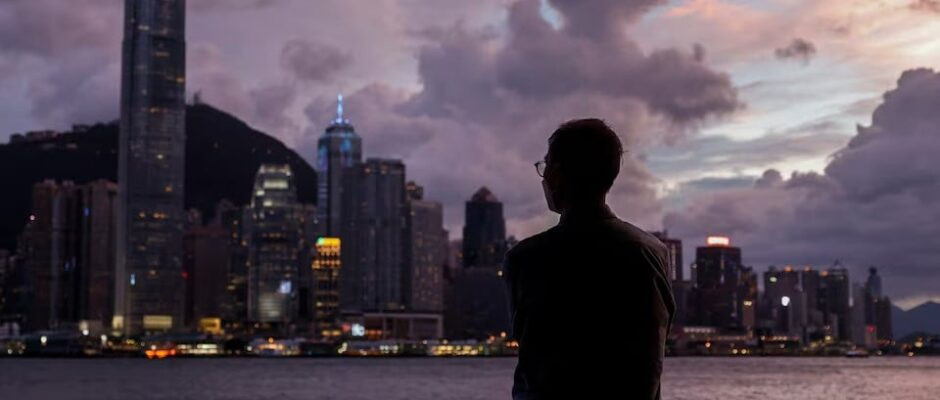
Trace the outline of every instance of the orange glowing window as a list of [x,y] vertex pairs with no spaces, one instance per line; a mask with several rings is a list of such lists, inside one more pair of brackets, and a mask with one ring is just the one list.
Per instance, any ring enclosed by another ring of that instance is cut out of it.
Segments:
[[723,236],[709,236],[706,240],[707,246],[730,246],[730,238]]

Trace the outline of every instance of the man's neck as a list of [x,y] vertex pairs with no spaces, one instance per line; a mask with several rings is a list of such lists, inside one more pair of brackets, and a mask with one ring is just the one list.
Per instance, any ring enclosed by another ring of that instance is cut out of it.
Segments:
[[603,200],[599,202],[594,202],[573,204],[563,209],[561,214],[560,223],[564,223],[573,221],[606,219],[615,217],[615,215],[606,204]]

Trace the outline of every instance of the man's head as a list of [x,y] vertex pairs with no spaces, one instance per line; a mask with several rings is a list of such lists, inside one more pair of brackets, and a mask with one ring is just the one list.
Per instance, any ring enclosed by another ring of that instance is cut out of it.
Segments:
[[546,164],[543,183],[550,209],[559,212],[573,205],[592,205],[603,201],[619,172],[623,150],[622,145],[616,133],[601,119],[580,119],[569,121],[561,125],[551,136],[548,141],[549,147],[545,160]]

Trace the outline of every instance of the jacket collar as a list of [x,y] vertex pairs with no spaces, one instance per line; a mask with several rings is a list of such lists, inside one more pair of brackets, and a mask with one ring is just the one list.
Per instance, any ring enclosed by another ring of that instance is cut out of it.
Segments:
[[578,207],[565,210],[560,217],[559,224],[565,224],[612,219],[617,217],[606,204],[602,206],[584,207]]

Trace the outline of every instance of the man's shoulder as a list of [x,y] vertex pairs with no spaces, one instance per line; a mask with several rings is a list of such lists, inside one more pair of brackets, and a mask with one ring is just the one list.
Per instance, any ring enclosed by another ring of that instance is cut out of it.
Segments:
[[526,238],[519,242],[507,251],[506,258],[509,261],[528,258],[534,254],[541,253],[544,248],[552,246],[557,241],[558,233],[558,225],[549,229]]
[[666,246],[655,236],[636,226],[626,221],[618,219],[611,219],[610,224],[613,231],[616,232],[617,240],[630,245],[634,246],[638,249],[645,249],[661,255],[665,254],[667,250]]

